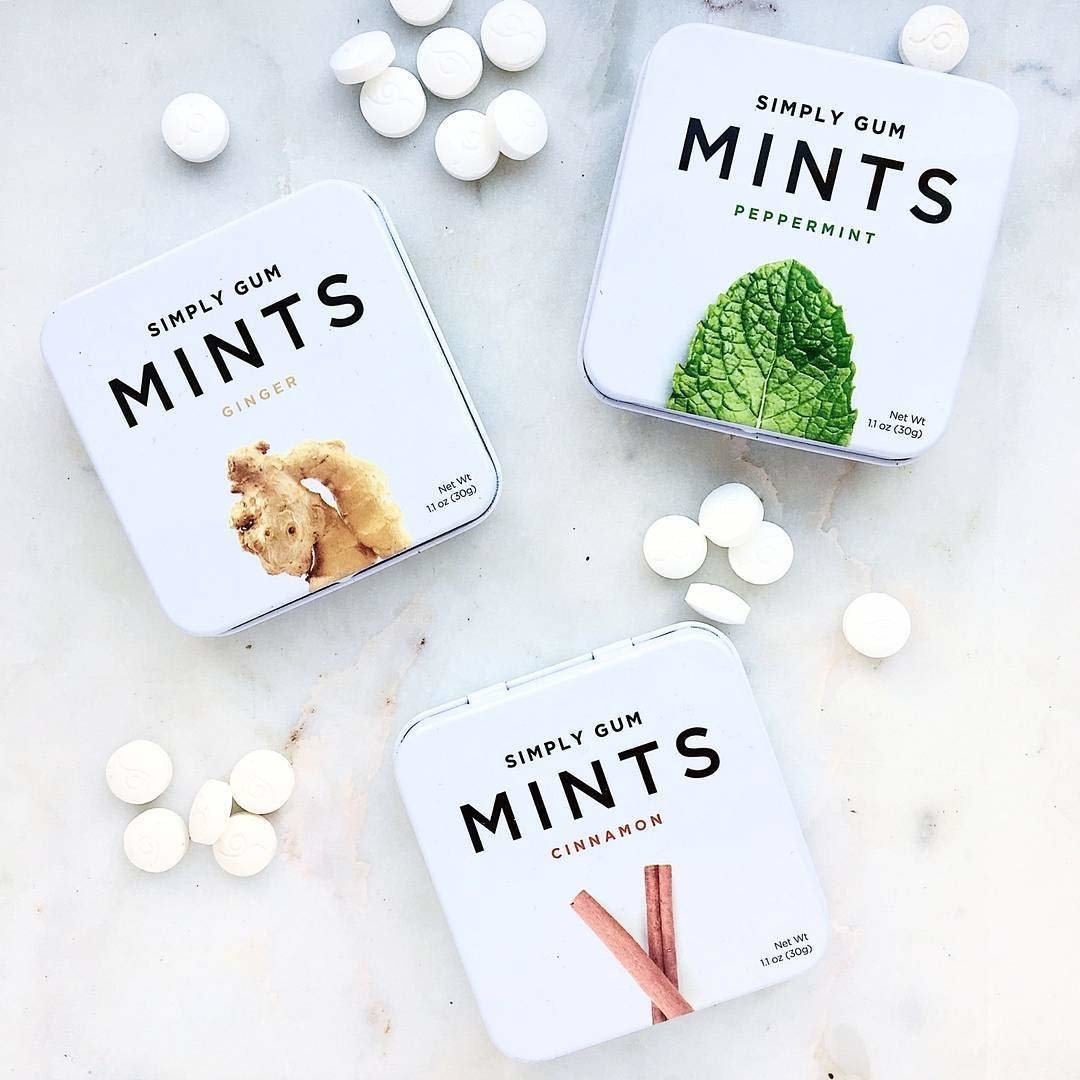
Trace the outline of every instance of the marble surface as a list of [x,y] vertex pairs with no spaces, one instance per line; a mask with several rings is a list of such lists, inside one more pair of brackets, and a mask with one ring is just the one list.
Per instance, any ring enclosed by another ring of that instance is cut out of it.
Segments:
[[[1080,1076],[1076,912],[1080,910],[1078,677],[1075,329],[1080,318],[1072,237],[1080,227],[1080,29],[1071,0],[966,0],[973,46],[960,72],[1007,89],[1024,122],[1015,180],[957,410],[946,439],[919,465],[888,471],[752,444],[610,410],[588,394],[575,365],[577,335],[636,72],[651,42],[670,25],[701,20],[887,58],[912,3],[778,0],[543,0],[551,40],[542,63],[517,77],[488,69],[476,100],[513,85],[536,93],[551,116],[552,140],[542,157],[463,186],[436,169],[431,142],[444,102],[401,144],[379,140],[360,123],[354,97],[325,70],[329,51],[356,27],[390,27],[408,63],[423,33],[397,22],[384,0],[190,0],[185,4],[11,0],[0,4],[0,108],[9,149],[0,157],[0,355],[4,360],[0,639],[0,1076],[175,1080],[384,1077],[753,1077],[757,1080],[957,1080]],[[830,902],[835,937],[826,958],[803,979],[542,1067],[509,1062],[489,1045],[396,793],[389,756],[395,733],[412,714],[439,701],[686,616],[679,587],[648,575],[637,538],[655,515],[693,510],[704,491],[727,478],[751,483],[795,539],[798,565],[780,585],[752,591],[753,620],[736,635]],[[361,180],[387,200],[503,461],[506,493],[493,518],[471,533],[385,574],[236,637],[211,641],[184,637],[161,616],[39,357],[38,328],[57,301],[278,196],[326,176]],[[129,810],[108,796],[101,773],[109,751],[134,736],[156,738],[171,750],[177,775],[161,804],[184,810],[197,785],[256,744],[284,747],[297,765],[298,794],[277,818],[284,851],[268,873],[246,882],[225,878],[202,848],[161,878],[134,872],[119,849]],[[164,102],[190,88],[218,97],[234,122],[228,153],[206,168],[190,168],[167,154],[156,133]],[[872,587],[891,590],[910,606],[916,629],[908,649],[885,664],[863,662],[839,638],[839,615],[850,596]],[[485,0],[456,0],[454,22],[476,31]]]

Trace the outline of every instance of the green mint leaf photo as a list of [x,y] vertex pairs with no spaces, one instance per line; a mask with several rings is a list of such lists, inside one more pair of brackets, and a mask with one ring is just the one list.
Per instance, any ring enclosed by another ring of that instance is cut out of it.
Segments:
[[739,278],[709,306],[692,339],[686,360],[674,369],[669,409],[837,445],[849,443],[857,415],[851,404],[855,369],[851,356],[853,340],[846,327],[842,309],[809,268],[792,259],[763,265]]

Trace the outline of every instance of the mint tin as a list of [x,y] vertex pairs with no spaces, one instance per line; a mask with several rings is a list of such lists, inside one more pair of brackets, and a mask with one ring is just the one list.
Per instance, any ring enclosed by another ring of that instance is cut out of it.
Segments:
[[499,484],[497,463],[437,324],[393,227],[380,204],[362,188],[342,182],[323,182],[264,208],[67,301],[49,318],[41,347],[81,437],[164,609],[181,628],[196,634],[226,634],[405,558],[478,522],[494,504]]
[[581,338],[581,360],[592,388],[613,404],[738,435],[881,463],[898,463],[922,454],[945,430],[976,317],[984,276],[995,241],[1017,134],[1017,110],[1001,90],[962,78],[711,26],[687,25],[668,32],[652,50],[638,82]]
[[399,788],[490,1035],[502,1052],[525,1061],[548,1059],[694,1012],[804,973],[822,955],[830,932],[825,903],[803,838],[738,655],[726,637],[713,628],[687,622],[612,645],[544,671],[482,690],[418,717],[400,736],[395,754]]

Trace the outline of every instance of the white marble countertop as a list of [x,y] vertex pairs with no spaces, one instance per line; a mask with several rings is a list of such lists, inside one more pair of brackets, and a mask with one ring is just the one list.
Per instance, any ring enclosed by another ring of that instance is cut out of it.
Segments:
[[[478,100],[512,84],[536,93],[548,109],[553,137],[542,157],[463,186],[437,170],[430,142],[444,102],[401,144],[377,139],[325,68],[330,50],[356,27],[390,27],[407,62],[423,33],[398,23],[384,0],[192,0],[185,4],[0,2],[0,107],[9,148],[0,162],[0,354],[5,368],[0,423],[10,458],[3,472],[0,809],[0,1076],[159,1080],[383,1077],[753,1077],[757,1080],[959,1080],[1080,1076],[1076,925],[1080,901],[1080,696],[1077,691],[1077,381],[1074,235],[1080,227],[1079,26],[1071,0],[965,0],[973,44],[960,72],[1007,89],[1024,123],[1013,187],[954,421],[945,439],[917,466],[889,471],[739,441],[608,409],[589,394],[576,368],[576,340],[636,72],[653,39],[676,23],[702,20],[890,59],[912,2],[544,0],[550,48],[539,66],[517,77],[487,69]],[[680,592],[641,565],[638,536],[659,513],[692,511],[705,490],[727,478],[752,484],[794,538],[799,562],[782,584],[756,592],[754,619],[736,635],[832,908],[833,946],[804,978],[543,1067],[504,1059],[488,1042],[395,790],[389,754],[397,729],[420,708],[686,616]],[[503,461],[506,492],[493,518],[471,533],[375,578],[231,639],[189,639],[161,615],[40,359],[36,337],[48,310],[63,298],[280,195],[327,176],[360,180],[386,199]],[[201,848],[163,877],[142,876],[123,860],[119,836],[130,815],[103,787],[103,761],[117,744],[143,735],[170,749],[177,775],[162,803],[184,811],[196,786],[257,744],[285,747],[297,766],[299,793],[277,818],[284,851],[267,873],[245,882],[225,877]],[[169,155],[157,136],[162,105],[189,88],[218,97],[233,119],[233,144],[215,164],[191,169]],[[847,598],[870,587],[889,589],[910,605],[916,629],[908,649],[886,664],[865,663],[842,644],[837,621]],[[485,0],[457,0],[454,22],[476,31]]]

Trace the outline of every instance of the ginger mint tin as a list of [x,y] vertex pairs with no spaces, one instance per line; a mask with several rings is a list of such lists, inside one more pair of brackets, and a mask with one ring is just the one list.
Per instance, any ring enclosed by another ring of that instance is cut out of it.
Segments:
[[983,280],[996,238],[1017,132],[1017,111],[1005,94],[985,83],[707,25],[687,25],[671,30],[652,48],[637,86],[581,337],[581,359],[591,387],[612,404],[738,435],[881,463],[899,463],[918,456],[939,438],[946,425],[975,322]]
[[419,716],[400,736],[395,756],[399,788],[489,1033],[502,1052],[520,1060],[545,1060],[667,1021],[793,977],[814,965],[826,946],[830,926],[820,886],[738,655],[728,639],[712,627],[687,622],[609,646],[549,669],[491,687]]
[[192,634],[226,634],[404,558],[477,523],[493,506],[500,482],[496,460],[441,333],[392,224],[375,198],[354,184],[332,181],[312,185],[63,303],[45,325],[41,347],[90,456],[166,613]]

